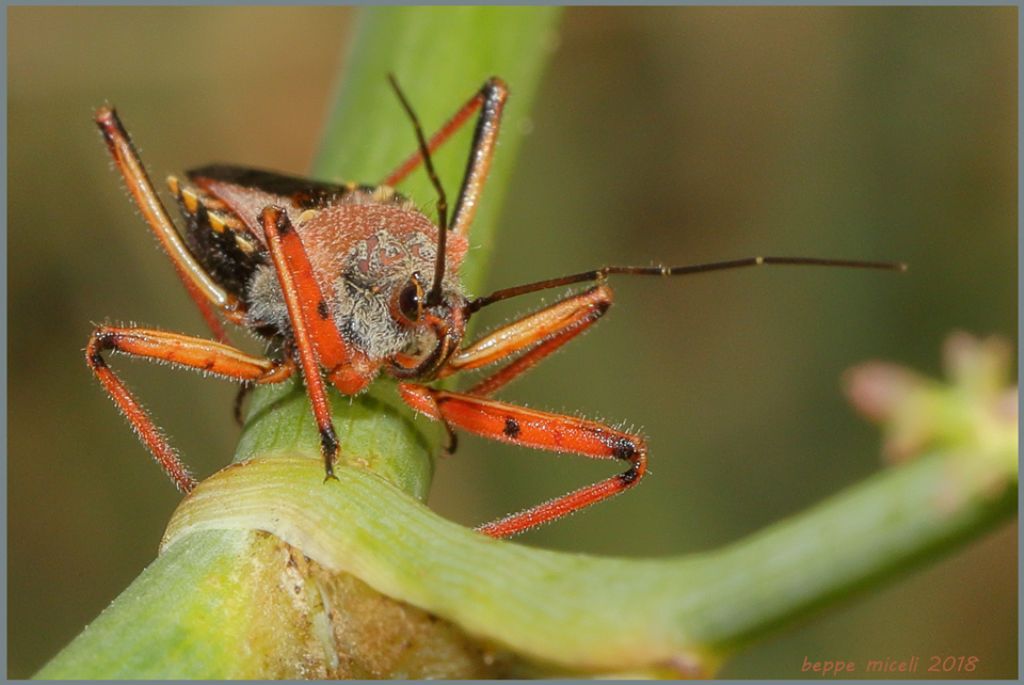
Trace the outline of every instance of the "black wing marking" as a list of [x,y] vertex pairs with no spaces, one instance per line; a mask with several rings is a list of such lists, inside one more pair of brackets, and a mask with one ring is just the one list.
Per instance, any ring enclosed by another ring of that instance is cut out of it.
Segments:
[[222,164],[214,164],[186,172],[190,179],[202,187],[204,179],[260,190],[267,193],[289,198],[295,206],[304,209],[321,209],[330,205],[347,195],[355,191],[372,192],[375,186],[352,184],[334,184],[266,170]]
[[220,223],[216,229],[210,217],[210,212],[202,201],[190,203],[180,193],[175,196],[181,212],[187,223],[184,237],[186,244],[206,271],[222,286],[230,292],[240,297],[244,296],[245,287],[257,267],[267,261],[266,256],[261,244],[250,238],[249,232],[241,226],[233,228]]

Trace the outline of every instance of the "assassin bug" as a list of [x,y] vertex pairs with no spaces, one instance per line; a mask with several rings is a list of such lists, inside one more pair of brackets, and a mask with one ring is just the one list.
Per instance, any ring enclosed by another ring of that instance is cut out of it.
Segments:
[[[454,445],[454,428],[526,447],[626,462],[624,472],[478,528],[494,537],[509,536],[576,511],[633,487],[645,474],[648,452],[644,438],[591,420],[528,409],[490,398],[500,389],[598,321],[612,304],[613,294],[606,281],[613,274],[672,276],[771,264],[834,266],[902,270],[902,264],[790,257],[759,257],[678,267],[608,267],[499,290],[483,297],[469,298],[457,277],[468,246],[468,235],[492,161],[508,91],[501,79],[491,78],[428,140],[393,76],[390,82],[413,125],[419,148],[378,185],[337,185],[235,166],[215,165],[189,171],[187,183],[170,176],[168,183],[186,221],[184,234],[178,231],[161,202],[115,109],[105,106],[96,111],[96,122],[133,198],[214,334],[214,341],[146,328],[99,326],[93,331],[86,349],[86,362],[155,458],[181,491],[190,492],[197,484],[149,416],[104,359],[104,352],[116,352],[210,373],[248,386],[282,382],[300,371],[319,432],[327,480],[332,476],[339,449],[325,389],[328,383],[349,396],[363,391],[380,372],[397,378],[400,396],[417,411],[444,424]],[[463,346],[467,319],[486,306],[515,296],[582,283],[593,284]],[[431,163],[431,154],[479,111],[463,182],[449,219],[447,199]],[[423,163],[439,198],[437,225],[392,189]],[[220,317],[274,343],[281,353],[272,357],[253,356],[229,345]],[[462,393],[439,389],[427,383],[496,363],[503,366]]]

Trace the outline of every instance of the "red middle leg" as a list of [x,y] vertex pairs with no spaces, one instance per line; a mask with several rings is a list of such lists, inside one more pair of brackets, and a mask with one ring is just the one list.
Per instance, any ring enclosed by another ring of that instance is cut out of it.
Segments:
[[167,332],[149,329],[100,326],[93,332],[86,349],[86,361],[108,394],[132,425],[141,440],[180,490],[187,493],[195,487],[196,482],[147,412],[105,361],[103,351],[114,351],[145,359],[168,362],[180,367],[203,371],[229,379],[260,384],[283,382],[293,373],[294,365],[289,362],[279,362],[247,354],[234,348],[220,343]]
[[600,423],[562,415],[530,410],[486,398],[595,324],[609,308],[613,300],[612,290],[602,283],[501,327],[455,354],[440,373],[441,377],[503,361],[512,360],[464,393],[452,393],[412,384],[400,384],[402,398],[418,411],[443,422],[448,429],[460,428],[492,439],[533,448],[572,453],[599,459],[621,459],[631,463],[625,472],[481,527],[481,532],[496,537],[507,537],[567,515],[630,488],[643,476],[646,469],[646,445],[640,436],[618,431]]
[[539,449],[576,454],[597,459],[618,459],[629,463],[628,469],[624,472],[536,506],[482,526],[477,529],[493,537],[508,537],[567,515],[629,489],[643,477],[647,464],[647,449],[645,441],[639,436],[616,430],[604,424],[568,416],[532,410],[475,396],[432,389],[425,386],[404,383],[399,385],[400,394],[408,404],[421,413],[476,434],[503,442]]

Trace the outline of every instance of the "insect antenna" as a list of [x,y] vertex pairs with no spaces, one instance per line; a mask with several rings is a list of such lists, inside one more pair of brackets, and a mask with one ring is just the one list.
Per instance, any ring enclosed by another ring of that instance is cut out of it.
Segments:
[[763,257],[759,256],[725,261],[679,266],[608,266],[593,270],[499,290],[485,296],[473,299],[467,303],[467,313],[470,314],[498,301],[542,290],[589,281],[600,281],[613,274],[652,276],[679,276],[748,267],[770,265],[821,266],[906,272],[907,264],[900,262],[885,262],[795,257]]
[[435,306],[441,302],[442,286],[446,263],[447,210],[448,206],[445,192],[433,165],[429,148],[419,120],[400,87],[394,75],[389,72],[388,79],[400,102],[413,124],[420,151],[427,174],[438,195],[438,201],[437,205],[439,233],[433,283],[426,300],[426,306]]

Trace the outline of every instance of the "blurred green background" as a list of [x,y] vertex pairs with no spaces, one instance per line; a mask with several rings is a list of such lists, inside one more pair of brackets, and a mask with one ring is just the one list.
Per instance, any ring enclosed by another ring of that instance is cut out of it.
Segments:
[[[651,438],[651,475],[637,491],[524,537],[530,544],[608,554],[665,555],[713,549],[817,502],[880,468],[877,431],[850,412],[838,390],[842,370],[871,357],[895,360],[936,374],[941,341],[953,328],[1016,338],[1016,8],[638,9],[569,9],[510,190],[488,287],[501,287],[612,263],[686,263],[767,254],[906,260],[908,275],[805,269],[748,270],[675,281],[619,278],[617,306],[599,327],[503,394],[507,399],[637,427]],[[200,319],[122,190],[89,117],[105,100],[118,105],[155,178],[217,160],[302,173],[311,163],[355,14],[345,8],[11,8],[9,19],[9,676],[28,677],[75,634],[150,562],[177,496],[90,375],[81,357],[93,321],[135,322],[202,334]],[[721,677],[795,677],[803,660],[979,656],[978,678],[1017,676],[1017,533],[1008,525],[952,556],[760,642],[727,665]],[[606,475],[609,465],[524,451],[465,437],[458,455],[441,462],[431,504],[448,517],[475,524]],[[228,463],[238,431],[230,416],[232,385],[123,360],[119,366],[199,475]],[[495,324],[530,306],[521,301],[487,313]],[[469,93],[451,93],[453,110]]]

